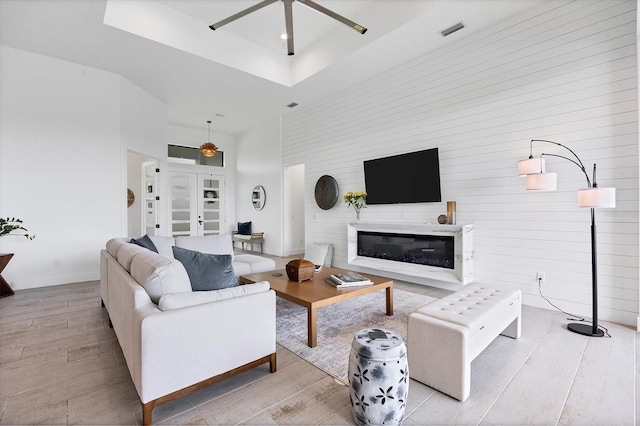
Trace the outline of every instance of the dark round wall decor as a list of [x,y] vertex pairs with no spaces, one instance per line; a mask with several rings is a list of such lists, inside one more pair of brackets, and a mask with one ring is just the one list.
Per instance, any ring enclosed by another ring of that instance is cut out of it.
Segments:
[[318,206],[324,210],[329,210],[335,205],[338,200],[339,194],[339,189],[337,181],[332,177],[328,175],[323,175],[318,180],[315,187],[315,199]]

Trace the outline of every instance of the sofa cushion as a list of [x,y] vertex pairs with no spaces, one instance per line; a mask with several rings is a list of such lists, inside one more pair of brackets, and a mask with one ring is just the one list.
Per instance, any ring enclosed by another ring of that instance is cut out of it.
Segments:
[[160,298],[159,305],[159,309],[163,311],[185,307],[227,299],[267,291],[271,288],[268,281],[263,281],[257,283],[238,286],[217,290],[186,293],[177,293],[164,295]]
[[191,284],[192,291],[201,291],[214,290],[237,286],[237,281],[233,269],[231,256],[228,254],[216,254],[202,253],[198,251],[190,250],[181,247],[173,246],[174,257],[183,264],[188,274]]
[[151,236],[149,237],[156,247],[159,254],[160,254],[173,260],[173,253],[172,248],[175,244],[175,240],[173,237],[155,236]]
[[138,254],[132,259],[130,275],[147,291],[152,301],[157,304],[161,296],[165,294],[185,292],[191,292],[191,286],[188,275],[183,265],[179,261],[167,258],[163,256],[145,249],[139,248],[144,251]]
[[237,261],[233,261],[232,264],[234,272],[237,278],[238,277],[242,275],[252,274],[251,266],[250,264],[243,262]]
[[238,234],[243,235],[251,235],[252,231],[252,222],[250,221],[248,222],[238,222],[237,225]]
[[110,255],[114,257],[115,258],[117,258],[117,252],[120,247],[124,244],[128,244],[128,241],[124,238],[114,238],[109,240],[106,244],[106,249]]
[[154,252],[158,253],[158,250],[153,242],[148,235],[145,234],[145,235],[137,239],[131,239],[129,242],[145,248]]
[[252,273],[264,272],[268,271],[275,270],[276,264],[274,260],[272,259],[256,255],[248,254],[240,254],[236,256],[236,263],[243,263],[249,265]]
[[220,234],[222,235],[178,237],[175,240],[175,245],[179,247],[203,253],[214,254],[231,254],[234,259],[232,242],[230,234]]
[[118,249],[116,258],[120,264],[127,272],[131,272],[131,266],[133,258],[137,255],[143,252],[150,252],[147,249],[135,244],[127,243],[122,245]]

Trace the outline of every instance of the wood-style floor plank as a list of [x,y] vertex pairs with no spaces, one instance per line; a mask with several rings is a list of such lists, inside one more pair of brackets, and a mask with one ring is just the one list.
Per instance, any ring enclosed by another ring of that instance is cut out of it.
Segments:
[[[506,424],[613,425],[635,425],[640,415],[640,401],[636,390],[640,379],[640,343],[636,331],[629,327],[608,323],[613,339],[589,338],[568,332],[565,315],[555,311],[523,306],[522,338],[516,340],[500,336],[472,362],[471,396],[463,403],[411,379],[404,423],[408,425],[448,424],[502,425]],[[108,315],[100,305],[99,282],[87,282],[46,288],[17,291],[15,296],[0,299],[0,424],[141,424],[141,406],[115,334],[108,326]],[[271,374],[267,366],[261,366],[154,409],[155,424],[178,425],[234,424],[287,425],[296,424],[353,425],[347,387],[278,344],[278,372]],[[452,293],[446,290],[398,282],[396,288],[437,297]],[[276,257],[280,268],[290,259]]]
[[201,414],[209,424],[222,424],[239,423],[251,418],[255,413],[268,409],[296,393],[304,390],[310,383],[314,383],[327,377],[325,373],[305,361],[301,361],[285,368],[279,367],[277,372],[254,382],[249,386],[227,394],[198,408]]
[[591,338],[573,334],[583,341],[586,346],[561,417],[559,423],[568,425],[597,424],[603,424],[630,425],[637,421],[636,413],[633,407],[636,401],[635,390],[635,374],[628,374],[637,367],[635,350],[637,333],[629,327],[608,323],[601,323],[608,328],[613,338]]

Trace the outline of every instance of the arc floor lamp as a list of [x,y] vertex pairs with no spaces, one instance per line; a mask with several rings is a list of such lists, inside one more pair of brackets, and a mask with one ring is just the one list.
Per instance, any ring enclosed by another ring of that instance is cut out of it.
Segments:
[[[544,156],[557,157],[567,160],[579,167],[585,176],[587,183],[587,188],[579,190],[577,195],[578,207],[591,208],[591,250],[592,272],[592,325],[577,323],[568,323],[568,329],[579,334],[596,337],[601,337],[605,334],[598,326],[597,266],[595,208],[615,208],[615,188],[599,188],[596,181],[596,164],[593,165],[593,179],[591,180],[582,162],[573,150],[562,144],[554,141],[534,139],[530,141],[530,155],[528,159],[519,161],[518,166],[518,172],[521,177],[526,177],[526,189],[534,191],[555,191],[557,186],[557,174],[546,172]],[[541,153],[539,157],[533,158],[533,142],[557,145],[567,150],[572,157],[557,154]]]

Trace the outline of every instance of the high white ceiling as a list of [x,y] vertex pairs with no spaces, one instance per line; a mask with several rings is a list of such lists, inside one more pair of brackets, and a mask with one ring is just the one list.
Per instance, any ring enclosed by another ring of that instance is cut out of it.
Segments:
[[[295,56],[287,56],[285,42],[279,38],[284,31],[284,7],[278,1],[213,32],[209,25],[255,4],[259,0],[0,0],[0,43],[13,47],[120,74],[168,105],[170,123],[206,128],[206,120],[212,120],[214,131],[237,134],[291,111],[286,105],[293,102],[305,105],[355,84],[434,49],[441,48],[480,29],[546,0],[314,0],[319,4],[368,28],[364,36],[327,16],[294,3],[293,10]],[[460,21],[464,22],[465,28],[445,38],[438,32]]]

